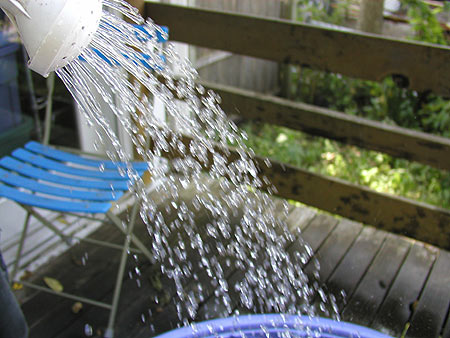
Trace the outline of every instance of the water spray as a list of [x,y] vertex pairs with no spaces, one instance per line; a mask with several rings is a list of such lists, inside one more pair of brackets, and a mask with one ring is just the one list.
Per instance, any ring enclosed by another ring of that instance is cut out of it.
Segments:
[[20,37],[29,57],[29,68],[46,77],[53,71],[66,65],[73,60],[89,45],[98,26],[102,15],[102,0],[95,0],[0,0],[0,6],[16,26]]

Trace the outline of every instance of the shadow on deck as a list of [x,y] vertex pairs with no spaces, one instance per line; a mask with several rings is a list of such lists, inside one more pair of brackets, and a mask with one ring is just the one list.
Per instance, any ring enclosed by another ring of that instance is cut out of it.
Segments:
[[[319,213],[310,208],[289,206],[288,226],[292,230],[301,229],[303,239],[309,243],[320,263],[320,280],[327,290],[338,296],[338,304],[343,320],[374,328],[397,337],[406,331],[406,337],[450,337],[449,309],[450,297],[450,253],[431,246],[351,221]],[[173,283],[160,276],[160,266],[130,258],[128,264],[129,275],[124,282],[116,329],[116,337],[149,337],[170,330],[180,324],[172,301],[175,290]],[[112,286],[120,253],[111,249],[80,243],[35,273],[33,279],[40,281],[45,275],[54,278],[61,282],[67,292],[75,291],[79,294],[102,301],[110,301],[112,294]],[[78,312],[73,310],[74,301],[57,297],[41,292],[29,291],[24,299],[22,307],[29,324],[32,338],[101,336],[108,319],[108,311],[85,304]],[[219,317],[223,306],[215,297],[212,288],[198,310],[197,320]],[[115,228],[104,226],[97,230],[91,237],[119,242],[124,238]],[[241,272],[230,269],[226,274],[231,286]],[[150,239],[143,224],[137,228],[138,237]],[[302,249],[300,238],[287,248],[288,251]],[[196,219],[197,224],[206,225],[208,218],[200,212]],[[307,264],[304,268],[307,273],[312,273],[314,264]],[[340,300],[341,290],[346,294],[346,300]],[[189,201],[191,196],[185,195],[183,199]],[[194,280],[187,288],[196,286]],[[136,273],[136,266],[139,270],[140,278]],[[234,305],[239,308],[238,299]]]

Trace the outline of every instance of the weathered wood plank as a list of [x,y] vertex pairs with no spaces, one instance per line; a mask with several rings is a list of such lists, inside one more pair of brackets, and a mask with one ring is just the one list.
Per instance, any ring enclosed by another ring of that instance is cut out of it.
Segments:
[[450,253],[445,251],[440,251],[427,282],[418,302],[414,307],[414,313],[410,323],[410,328],[407,332],[406,337],[410,338],[421,337],[438,337],[445,322],[450,303]]
[[362,224],[343,219],[337,225],[316,253],[314,258],[318,263],[320,267],[320,271],[315,271],[315,267],[312,261],[303,269],[312,281],[317,281],[328,297],[334,297],[336,304],[331,303],[331,301],[324,302],[318,294],[313,300],[314,307],[318,310],[318,314],[323,317],[328,317],[333,316],[334,306],[343,302],[342,294],[339,291],[335,293],[329,290],[326,283],[330,276],[343,259],[363,228]]
[[[85,332],[85,328],[90,327],[95,332],[104,332],[108,319],[109,311],[83,302],[81,312],[75,313],[71,310],[76,301],[52,295],[58,302],[55,307],[49,308],[46,302],[40,303],[41,305],[45,304],[45,308],[40,308],[46,312],[45,319],[37,325],[31,328],[30,338],[36,337],[73,337],[80,336]],[[116,256],[115,262],[108,261],[105,257],[109,257],[106,252],[99,252],[99,261],[92,264],[97,267],[98,273],[94,276],[84,279],[82,272],[76,276],[71,276],[74,280],[78,279],[84,282],[77,291],[82,291],[83,295],[101,301],[107,296],[112,288],[114,279],[116,275],[120,257]],[[90,314],[89,318],[83,320],[83,317],[86,313]],[[49,329],[49,322],[53,321],[54,323]],[[126,269],[130,269],[133,267],[129,264]],[[91,314],[93,309],[95,314]],[[106,300],[110,302],[111,298]]]
[[[326,282],[337,266],[357,237],[362,229],[362,224],[350,221],[345,219],[340,221],[316,253],[316,256],[320,264],[319,281],[322,283]],[[305,267],[305,272],[310,275],[315,268],[310,264]]]
[[[195,56],[189,56],[198,72],[200,77],[209,81],[217,82],[258,91],[263,92],[274,92],[278,84],[278,64],[274,62],[234,54],[226,52],[201,48],[191,48],[190,50]],[[272,17],[279,17],[280,9],[280,1],[266,0],[241,0],[237,1],[223,0],[216,0],[212,1],[208,0],[196,0],[194,6],[209,9],[230,11],[254,15],[258,15]],[[229,69],[233,69],[232,73]]]
[[[445,248],[450,248],[450,211],[399,197],[376,192],[364,187],[353,184],[337,179],[313,173],[297,168],[272,161],[269,168],[262,159],[257,158],[261,176],[266,176],[277,189],[277,195],[288,199],[292,199],[363,223],[372,225],[384,230],[408,236]],[[326,198],[323,197],[326,191]]]
[[384,298],[393,282],[411,246],[411,242],[397,238],[389,233],[380,251],[377,255],[350,298],[342,313],[343,320],[349,321],[364,326],[368,326],[382,303]]
[[254,92],[208,82],[200,82],[204,86],[213,90],[221,96],[222,100],[221,107],[228,115],[236,115],[253,120],[285,127],[328,138],[372,150],[380,151],[393,156],[415,161],[433,166],[437,168],[450,170],[450,139],[374,121],[343,113],[315,106]]
[[[116,321],[115,330],[115,337],[119,337],[134,336],[132,334],[128,335],[128,331],[140,329],[146,327],[148,337],[150,328],[146,324],[142,315],[148,316],[149,305],[152,299],[157,293],[150,283],[148,276],[151,270],[151,265],[147,262],[143,261],[138,265],[130,258],[126,271],[131,271],[138,267],[142,275],[140,278],[133,276],[133,278],[125,277],[123,283],[120,302],[119,303],[119,314]],[[56,338],[79,337],[87,328],[92,330],[94,337],[102,337],[109,317],[109,311],[95,306],[84,304],[83,309],[69,325],[55,336]],[[114,280],[116,271],[112,271],[105,271],[102,276],[92,281],[84,287],[94,291],[102,292],[98,294],[99,300],[111,302],[113,290],[110,286],[112,280]],[[109,279],[109,285],[106,284]]]
[[326,287],[329,292],[335,295],[343,297],[344,301],[337,304],[339,311],[342,311],[345,306],[345,302],[351,298],[357,287],[379,251],[384,240],[387,234],[386,232],[377,230],[373,227],[365,226],[355,242],[340,263],[336,267],[334,272],[326,282]]
[[293,243],[287,250],[291,252],[304,250],[303,241],[309,245],[313,252],[317,252],[320,247],[334,229],[338,224],[338,220],[328,215],[322,214],[317,214],[311,222],[310,221],[301,233],[301,239]]
[[145,7],[145,14],[156,22],[170,27],[171,40],[185,42],[198,46],[212,48],[275,61],[309,66],[316,69],[338,73],[357,78],[378,81],[389,75],[398,75],[405,78],[404,83],[409,84],[409,88],[419,91],[432,91],[443,96],[450,96],[450,48],[446,47],[391,39],[375,35],[340,31],[277,19],[270,19],[239,14],[146,2]]
[[295,234],[296,232],[300,232],[307,227],[312,220],[316,216],[316,212],[313,209],[305,207],[296,207],[289,213],[289,217],[286,221],[289,229],[291,233]]
[[385,299],[371,325],[371,327],[380,331],[385,332],[393,336],[400,336],[403,332],[412,314],[416,302],[425,283],[427,277],[436,257],[436,250],[428,246],[420,244],[416,242],[411,249]]

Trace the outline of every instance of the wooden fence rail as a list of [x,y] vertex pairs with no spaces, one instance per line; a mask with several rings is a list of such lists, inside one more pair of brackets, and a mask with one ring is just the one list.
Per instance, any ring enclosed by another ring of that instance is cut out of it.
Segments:
[[278,62],[310,66],[315,69],[339,73],[347,76],[375,81],[379,81],[390,75],[396,75],[406,87],[421,92],[431,91],[450,98],[450,47],[391,39],[375,35],[352,32],[347,32],[324,28],[278,19],[271,19],[239,14],[164,4],[146,2],[144,14],[153,19],[156,23],[169,26],[171,40],[189,43],[198,46],[222,50],[244,55],[271,60]]
[[245,118],[275,125],[283,126],[291,129],[303,131],[313,135],[321,136],[368,149],[383,152],[390,155],[419,162],[442,169],[450,170],[450,139],[374,121],[312,105],[296,102],[273,96],[206,82],[201,82],[204,86],[213,90],[221,96],[222,100],[221,106],[227,114],[235,114]]

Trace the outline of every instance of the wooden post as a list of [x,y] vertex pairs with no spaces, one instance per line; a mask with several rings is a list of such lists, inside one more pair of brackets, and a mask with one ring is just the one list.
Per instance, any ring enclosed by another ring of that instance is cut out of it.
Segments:
[[[144,6],[145,0],[126,0],[129,4],[138,9],[139,13],[145,18],[145,10]],[[133,147],[133,156],[135,160],[143,160],[143,157],[137,151],[136,147]],[[136,122],[138,121],[134,121],[137,125],[138,129],[138,133],[143,136],[146,140],[147,138],[146,131],[141,128],[139,123]],[[140,97],[143,97],[149,94],[148,90],[143,86],[141,84],[140,89]],[[144,173],[143,177],[142,177],[145,184],[146,184],[150,183],[150,175],[151,175],[148,171]],[[137,81],[135,78],[131,77],[129,81]],[[141,116],[142,112],[137,112],[137,116]]]
[[145,12],[144,11],[144,0],[127,0],[128,3],[134,7],[138,9],[139,13],[144,16]]
[[[291,75],[290,77],[291,69],[291,65],[287,64],[280,64],[280,71],[279,69],[280,78],[281,96],[285,98],[292,99],[291,86]],[[283,0],[280,4],[280,17],[284,19],[293,20],[297,19],[297,6],[298,0]]]
[[360,9],[357,26],[359,30],[370,33],[382,34],[383,18],[384,0],[361,0]]

